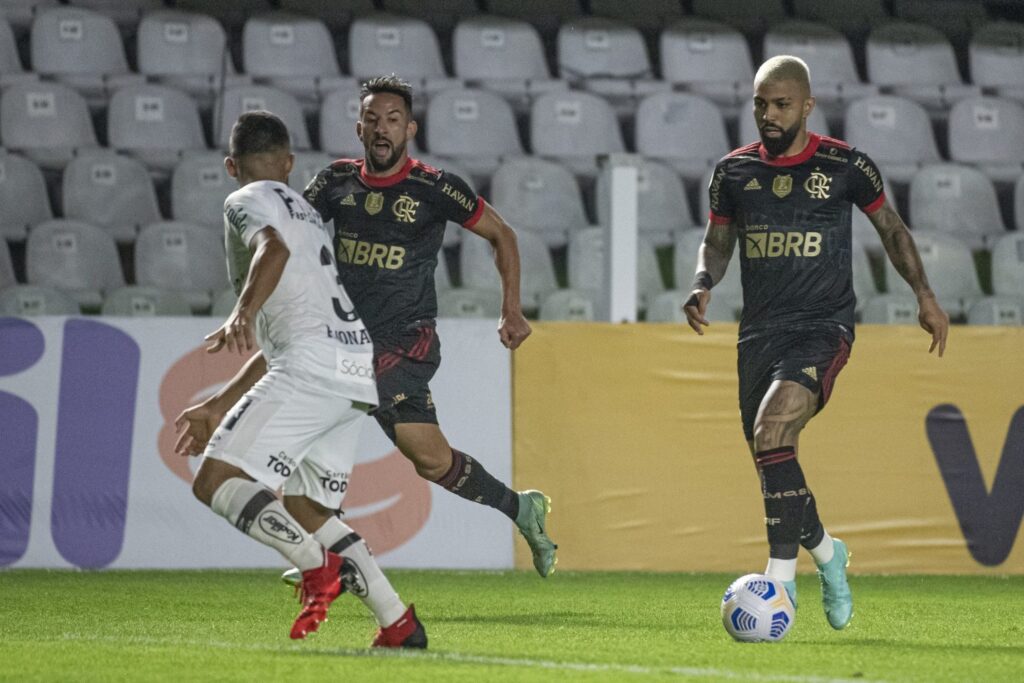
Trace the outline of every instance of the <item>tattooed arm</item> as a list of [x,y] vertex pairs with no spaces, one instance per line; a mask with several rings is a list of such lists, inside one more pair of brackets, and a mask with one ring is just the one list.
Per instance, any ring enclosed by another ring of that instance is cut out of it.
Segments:
[[698,334],[703,335],[701,327],[710,325],[705,316],[711,294],[710,289],[716,283],[720,282],[724,276],[733,252],[737,236],[737,230],[734,222],[722,223],[713,223],[709,220],[704,239],[698,251],[696,273],[691,295],[682,306],[688,323]]

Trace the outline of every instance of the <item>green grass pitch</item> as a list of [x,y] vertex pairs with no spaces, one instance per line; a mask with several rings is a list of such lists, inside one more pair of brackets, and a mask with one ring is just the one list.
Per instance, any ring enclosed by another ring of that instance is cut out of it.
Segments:
[[389,571],[403,599],[414,602],[431,638],[427,653],[376,652],[366,649],[375,629],[367,610],[351,595],[338,599],[320,633],[302,642],[289,641],[288,630],[298,608],[290,590],[270,571],[131,571],[85,572],[15,570],[0,572],[0,680],[5,681],[482,681],[773,681],[801,683],[887,681],[1024,681],[1024,577],[852,577],[856,615],[847,630],[835,633],[826,624],[814,575],[799,577],[800,608],[793,628],[781,644],[734,644],[721,626],[718,605],[721,594],[733,577],[721,574],[559,573],[545,581],[528,572]]

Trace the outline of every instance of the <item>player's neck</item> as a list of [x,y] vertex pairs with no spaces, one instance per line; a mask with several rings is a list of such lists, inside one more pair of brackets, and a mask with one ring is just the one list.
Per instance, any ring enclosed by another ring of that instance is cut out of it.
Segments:
[[803,153],[810,141],[810,136],[805,126],[803,129],[799,131],[788,149],[782,154],[775,158],[780,158],[793,157]]
[[384,178],[392,176],[402,171],[409,161],[408,153],[404,153],[394,165],[382,170],[377,170],[369,161],[369,159],[364,158],[364,170],[366,175],[375,178]]

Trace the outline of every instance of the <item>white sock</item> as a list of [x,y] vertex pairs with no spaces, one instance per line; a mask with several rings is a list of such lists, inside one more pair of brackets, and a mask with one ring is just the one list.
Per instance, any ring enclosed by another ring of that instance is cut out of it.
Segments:
[[776,579],[780,581],[791,581],[795,580],[797,563],[797,559],[789,559],[769,558],[767,566],[764,573],[768,576]]
[[261,543],[275,549],[302,571],[318,568],[324,564],[324,550],[320,543],[304,531],[269,489],[253,481],[235,477],[224,481],[213,495],[210,507],[214,512],[223,517],[240,530]]
[[808,550],[814,559],[817,565],[821,566],[831,561],[834,555],[834,546],[832,537],[825,531],[821,542],[813,548]]
[[346,558],[356,571],[354,576],[343,576],[347,590],[361,599],[374,615],[379,625],[385,627],[393,624],[407,611],[405,606],[376,562],[364,540],[350,527],[336,517],[328,520],[314,534],[314,538],[326,548]]

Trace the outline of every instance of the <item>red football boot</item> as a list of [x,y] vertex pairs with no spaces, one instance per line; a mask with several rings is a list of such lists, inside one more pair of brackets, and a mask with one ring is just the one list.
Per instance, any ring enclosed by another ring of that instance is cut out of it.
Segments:
[[327,620],[327,612],[330,605],[345,590],[339,576],[345,560],[340,556],[325,549],[325,562],[321,567],[303,572],[302,576],[300,601],[302,605],[302,610],[296,619],[290,633],[291,639],[303,639],[310,633],[316,632],[321,623]]
[[411,603],[405,613],[393,624],[385,628],[379,629],[372,643],[372,647],[403,648],[414,648],[425,649],[427,645],[427,637],[423,626],[416,616],[414,607]]

